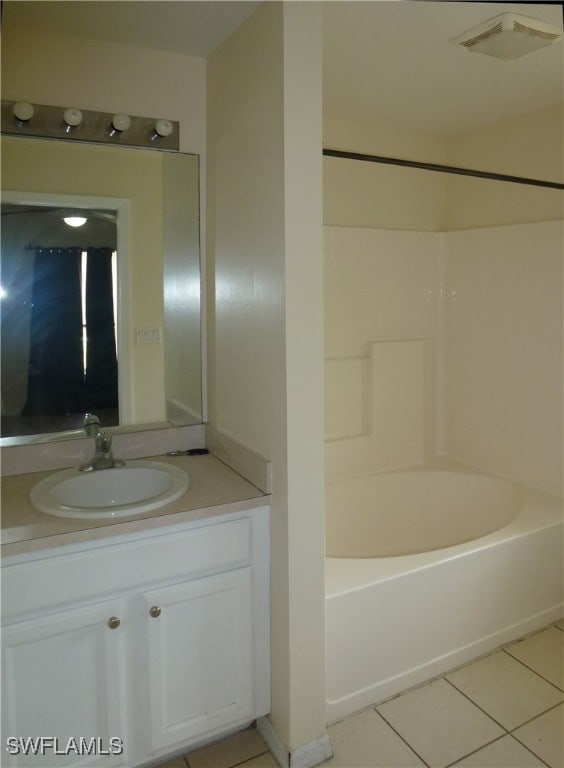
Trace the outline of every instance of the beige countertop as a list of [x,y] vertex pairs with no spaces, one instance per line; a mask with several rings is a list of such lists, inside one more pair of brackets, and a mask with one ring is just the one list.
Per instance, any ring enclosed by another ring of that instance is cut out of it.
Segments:
[[184,495],[177,500],[161,508],[140,515],[115,519],[88,520],[54,517],[36,510],[28,499],[33,485],[53,472],[41,472],[9,476],[2,479],[2,556],[14,555],[81,542],[87,542],[124,534],[154,529],[167,525],[201,520],[246,509],[268,503],[269,497],[209,453],[208,455],[182,457],[156,456],[149,459],[177,465],[189,474],[190,486]]

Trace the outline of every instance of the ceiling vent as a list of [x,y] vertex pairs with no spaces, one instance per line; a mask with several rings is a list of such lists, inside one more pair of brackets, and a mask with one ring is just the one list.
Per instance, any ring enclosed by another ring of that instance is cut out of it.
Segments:
[[547,46],[562,38],[562,29],[532,18],[512,13],[504,13],[479,25],[458,38],[454,42],[463,46],[469,51],[480,53],[504,60],[514,60],[543,47]]

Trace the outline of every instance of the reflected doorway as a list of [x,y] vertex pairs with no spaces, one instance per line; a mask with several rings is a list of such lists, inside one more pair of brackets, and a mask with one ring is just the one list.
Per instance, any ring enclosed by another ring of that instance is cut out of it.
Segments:
[[117,213],[111,210],[70,209],[52,206],[2,204],[2,257],[0,282],[2,286],[2,436],[27,435],[81,428],[85,412],[95,412],[104,426],[119,425],[117,335]]

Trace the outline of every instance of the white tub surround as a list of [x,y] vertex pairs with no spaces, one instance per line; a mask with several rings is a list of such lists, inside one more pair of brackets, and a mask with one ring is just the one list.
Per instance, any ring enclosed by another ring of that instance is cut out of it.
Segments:
[[424,232],[325,226],[325,373],[326,477],[328,481],[411,466],[432,460],[439,453],[483,471],[554,495],[562,495],[562,264],[564,221],[558,220],[438,232]]
[[435,412],[436,364],[439,342],[436,331],[439,302],[437,278],[444,241],[440,233],[325,227],[325,472],[328,481],[424,463],[435,455]]
[[554,495],[563,495],[563,281],[564,221],[547,221],[528,224],[481,228],[448,233],[444,294],[444,370],[446,395],[442,404],[447,431],[447,452],[452,458],[481,470]]
[[[563,611],[562,494],[562,220],[465,229],[461,218],[460,229],[448,231],[406,231],[343,226],[325,226],[326,469],[329,555],[326,562],[327,656],[327,711],[330,722],[408,688],[560,617]],[[440,455],[492,477],[461,478],[442,473],[442,488],[436,472],[420,479],[407,471],[399,482],[395,471],[435,461]],[[512,519],[521,492],[510,484],[527,486],[521,511]],[[373,509],[377,508],[379,529],[375,530]]]
[[328,558],[326,562],[327,654],[327,719],[331,722],[394,695],[560,618],[564,614],[563,553],[563,517],[561,500],[531,491],[525,495],[520,513],[505,527],[469,542],[435,551],[403,556],[358,559]]

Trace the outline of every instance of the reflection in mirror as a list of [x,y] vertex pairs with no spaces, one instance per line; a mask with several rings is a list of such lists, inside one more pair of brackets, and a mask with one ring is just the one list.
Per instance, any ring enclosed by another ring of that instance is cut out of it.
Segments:
[[[95,412],[106,427],[119,425],[118,400],[117,318],[117,232],[116,211],[2,203],[2,268],[3,304],[1,336],[2,360],[2,411],[1,434],[6,437],[76,429],[82,427],[85,412]],[[23,246],[22,232],[30,240]]]
[[[79,435],[84,413],[94,411],[104,426],[116,431],[202,423],[201,374],[198,156],[177,153],[50,140],[2,136],[2,283],[5,297],[2,301],[2,445]],[[88,219],[82,227],[71,228],[61,220],[70,212]]]

